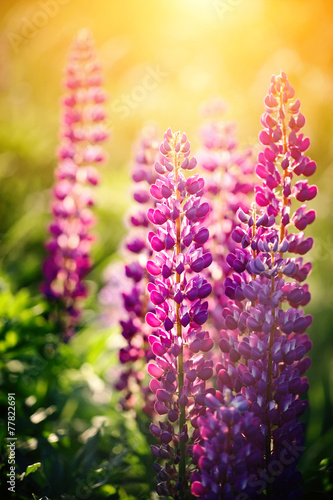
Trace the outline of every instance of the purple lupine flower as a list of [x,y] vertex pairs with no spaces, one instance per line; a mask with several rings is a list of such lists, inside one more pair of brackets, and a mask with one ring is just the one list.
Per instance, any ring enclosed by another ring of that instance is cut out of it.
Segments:
[[[304,374],[312,362],[306,355],[311,348],[311,342],[306,332],[312,321],[312,317],[304,313],[303,307],[307,305],[310,299],[309,287],[303,283],[311,270],[311,263],[303,263],[303,256],[312,248],[313,238],[305,236],[303,229],[315,219],[315,212],[307,209],[305,202],[316,196],[317,186],[309,186],[307,180],[294,180],[303,175],[308,177],[315,171],[316,165],[304,154],[309,146],[309,140],[300,133],[306,119],[300,112],[300,100],[293,101],[294,91],[285,74],[281,73],[278,77],[273,76],[268,94],[265,99],[266,111],[261,121],[265,128],[260,134],[260,141],[266,147],[260,154],[256,171],[263,184],[256,187],[256,201],[248,215],[241,208],[238,213],[241,225],[233,231],[233,237],[239,247],[226,258],[233,272],[225,281],[225,291],[230,300],[223,312],[224,328],[221,332],[220,346],[223,360],[216,366],[218,377],[217,386],[220,391],[229,390],[236,394],[241,394],[250,402],[250,411],[261,420],[260,430],[262,438],[258,445],[265,462],[265,479],[258,473],[256,479],[264,483],[262,489],[256,492],[254,498],[260,498],[259,494],[266,489],[266,499],[295,498],[299,477],[296,466],[303,442],[303,425],[298,420],[307,407],[307,401],[300,398],[308,390],[308,382]],[[295,200],[304,204],[295,209]]]
[[163,156],[154,166],[159,177],[149,190],[157,202],[155,207],[148,210],[148,218],[155,227],[148,236],[154,255],[147,263],[147,270],[156,280],[148,285],[151,302],[155,305],[155,313],[149,312],[146,317],[147,324],[154,329],[149,339],[156,360],[148,364],[148,371],[152,378],[150,386],[156,397],[155,410],[158,415],[165,415],[166,421],[151,424],[151,433],[160,440],[160,446],[153,446],[152,451],[156,458],[165,461],[164,465],[154,464],[158,475],[158,495],[170,495],[174,498],[182,497],[188,486],[188,473],[186,456],[189,451],[189,445],[200,439],[198,417],[205,414],[206,381],[213,376],[213,362],[203,355],[213,347],[213,341],[202,327],[208,316],[208,298],[212,287],[200,273],[212,263],[212,255],[202,249],[209,236],[208,230],[201,226],[201,222],[209,209],[208,203],[201,201],[204,185],[203,179],[196,174],[186,178],[182,172],[194,169],[197,163],[195,158],[190,158],[190,144],[185,133],[172,133],[170,127],[166,132],[160,150]]
[[203,223],[209,227],[210,237],[206,245],[213,256],[213,262],[208,271],[208,276],[213,284],[213,292],[209,300],[209,308],[211,325],[216,331],[216,338],[222,326],[221,321],[221,313],[226,303],[226,297],[224,291],[224,278],[230,274],[231,270],[226,261],[226,256],[235,250],[237,245],[231,237],[233,231],[239,223],[236,214],[240,207],[244,212],[248,211],[251,203],[250,196],[254,188],[254,175],[255,165],[251,149],[240,151],[235,132],[235,124],[224,119],[223,115],[225,108],[223,101],[216,99],[208,103],[204,109],[205,114],[208,118],[200,130],[202,146],[197,155],[199,165],[204,169],[205,189],[204,195],[210,205],[210,211]]
[[262,459],[258,447],[263,436],[260,431],[261,420],[249,411],[249,402],[241,395],[228,397],[228,402],[221,393],[217,393],[216,397],[210,393],[206,397],[206,403],[209,409],[205,416],[199,417],[200,435],[202,440],[201,444],[194,445],[192,452],[193,463],[198,466],[200,472],[193,472],[191,479],[191,491],[194,496],[204,500],[244,498],[252,498],[255,491],[253,478],[257,476],[257,470],[261,465]]
[[[146,382],[144,368],[147,362],[155,357],[151,350],[148,340],[148,335],[152,332],[145,322],[146,312],[154,312],[154,308],[148,298],[147,290],[147,284],[151,279],[146,270],[146,264],[152,253],[147,237],[152,225],[147,216],[147,209],[156,205],[149,192],[150,185],[154,183],[158,176],[154,169],[154,165],[159,157],[159,144],[156,139],[157,132],[154,126],[145,126],[134,146],[132,169],[132,178],[135,184],[132,195],[135,202],[135,208],[131,208],[126,218],[126,224],[132,229],[121,245],[125,260],[118,289],[115,294],[113,282],[118,273],[111,264],[112,273],[107,283],[101,292],[101,299],[104,303],[104,310],[114,310],[114,304],[121,290],[121,304],[118,304],[117,319],[120,325],[122,335],[127,344],[119,349],[119,358],[122,368],[119,378],[115,384],[115,388],[122,392],[121,405],[126,410],[135,407],[139,404],[141,409],[151,417],[154,412],[151,390]],[[110,288],[112,293],[107,293]]]
[[105,99],[100,68],[96,58],[93,39],[89,31],[83,29],[75,39],[69,55],[69,60],[66,70],[65,85],[67,92],[63,100],[63,106],[61,132],[61,143],[58,153],[58,166],[55,173],[57,183],[54,187],[52,204],[53,220],[49,227],[50,238],[46,245],[49,254],[44,263],[43,270],[45,280],[42,289],[48,299],[58,304],[58,319],[63,330],[63,337],[68,340],[73,334],[81,315],[81,302],[87,295],[87,288],[83,280],[91,267],[90,252],[94,239],[89,230],[95,223],[90,207],[95,203],[90,189],[99,182],[99,175],[94,165],[103,163],[105,156],[101,143],[107,138],[107,132],[104,125],[105,115],[104,103]]
[[101,307],[101,314],[100,318],[102,323],[105,327],[112,327],[120,321],[123,313],[123,301],[119,290],[123,289],[126,278],[124,266],[122,261],[115,261],[108,265],[103,274],[104,285],[99,292],[98,297],[98,301]]

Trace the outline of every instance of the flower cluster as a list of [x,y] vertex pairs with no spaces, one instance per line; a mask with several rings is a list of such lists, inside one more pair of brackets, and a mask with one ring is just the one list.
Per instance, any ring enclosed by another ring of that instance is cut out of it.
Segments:
[[147,284],[151,279],[146,270],[147,261],[152,253],[147,238],[148,234],[152,227],[151,223],[147,217],[147,210],[155,204],[148,189],[156,180],[157,176],[153,167],[159,156],[156,138],[157,133],[154,127],[148,126],[143,129],[140,139],[135,146],[134,159],[132,170],[132,178],[135,183],[133,197],[137,204],[134,211],[129,214],[129,224],[133,229],[123,244],[125,254],[130,255],[130,259],[126,259],[125,270],[125,283],[121,284],[123,304],[123,309],[120,320],[121,332],[128,345],[119,350],[119,358],[121,365],[125,367],[115,385],[117,390],[123,391],[124,395],[121,401],[122,407],[126,409],[133,407],[137,401],[134,393],[139,388],[144,401],[143,410],[151,416],[153,411],[153,405],[151,401],[151,392],[144,382],[145,377],[144,370],[145,364],[154,358],[147,336],[151,332],[145,321],[146,313],[154,311],[154,307],[147,298]]
[[212,103],[208,103],[204,109],[207,120],[200,130],[200,135],[202,146],[197,155],[199,166],[204,169],[205,189],[204,195],[210,205],[210,212],[203,223],[209,227],[210,237],[205,247],[213,254],[213,262],[208,271],[208,276],[213,285],[213,292],[209,300],[209,307],[211,326],[218,333],[222,326],[221,321],[221,312],[226,303],[226,297],[224,291],[224,278],[230,274],[231,270],[226,261],[227,253],[235,251],[236,245],[231,236],[238,223],[236,214],[239,207],[246,213],[250,206],[250,196],[254,189],[254,172],[255,166],[251,149],[242,152],[239,148],[235,132],[235,124],[224,119],[225,106],[221,100],[215,99]]
[[[260,420],[255,446],[264,461],[265,475],[255,472],[250,486],[245,480],[242,491],[246,498],[269,498],[273,499],[289,498],[296,493],[299,474],[296,469],[298,455],[289,451],[302,448],[303,438],[303,426],[298,420],[307,407],[307,401],[300,397],[308,390],[308,382],[304,374],[310,365],[310,358],[306,356],[312,346],[306,331],[312,321],[312,317],[305,314],[303,308],[310,301],[310,294],[305,280],[311,270],[311,264],[303,261],[303,256],[312,248],[313,238],[305,236],[303,229],[315,219],[315,212],[307,209],[305,202],[311,200],[317,193],[317,186],[311,186],[301,176],[309,176],[314,173],[317,165],[304,154],[309,146],[309,140],[300,132],[306,120],[300,112],[300,100],[293,101],[294,91],[285,74],[281,73],[278,77],[273,76],[268,94],[265,99],[266,111],[262,117],[263,130],[260,134],[260,140],[265,148],[260,154],[256,171],[263,184],[255,187],[256,200],[248,214],[240,208],[238,214],[241,225],[233,230],[232,236],[238,247],[226,257],[232,272],[225,280],[225,292],[230,301],[223,311],[224,327],[221,332],[219,346],[223,356],[217,366],[217,386],[219,391],[245,397],[252,415]],[[214,498],[206,495],[209,481],[217,482],[227,493],[225,498],[237,498],[227,484],[230,478],[225,473],[224,461],[212,468],[199,465],[201,471],[194,484],[194,492],[201,498]],[[203,422],[203,429],[207,427],[213,429],[220,410],[216,410],[213,416],[207,415],[207,423]],[[209,444],[204,442],[205,454],[211,458]],[[229,483],[235,487],[232,474]],[[303,203],[298,208],[297,201]],[[253,491],[253,484],[258,484]]]
[[211,412],[207,412],[206,416],[199,417],[200,435],[203,443],[195,445],[192,452],[193,462],[200,469],[200,473],[194,472],[191,478],[191,491],[194,496],[206,500],[214,500],[218,498],[251,498],[248,494],[254,492],[253,477],[256,477],[258,468],[261,464],[261,456],[258,449],[262,435],[260,431],[260,419],[250,412],[248,401],[241,395],[233,397],[227,402],[221,393],[217,393],[216,397],[211,394],[206,395],[206,402]]
[[148,273],[156,279],[147,285],[151,301],[155,307],[155,312],[147,312],[146,323],[154,330],[148,338],[156,359],[148,365],[148,371],[152,378],[149,386],[156,397],[154,408],[157,414],[166,416],[168,421],[151,424],[151,433],[160,439],[160,446],[153,446],[152,450],[157,459],[166,460],[166,465],[155,464],[158,475],[157,492],[161,495],[170,495],[174,498],[182,498],[188,484],[187,455],[190,451],[190,447],[199,437],[198,417],[205,414],[206,381],[213,376],[213,362],[203,355],[213,347],[213,341],[202,327],[208,316],[208,298],[212,287],[200,273],[212,263],[212,254],[204,251],[203,246],[209,237],[209,232],[201,223],[208,213],[209,204],[201,200],[204,187],[204,180],[196,174],[186,178],[184,173],[195,168],[196,158],[190,158],[190,146],[185,133],[174,133],[168,128],[160,148],[162,159],[154,165],[159,177],[149,190],[157,202],[156,207],[148,209],[148,217],[155,229],[147,235],[154,255],[147,263]]
[[69,339],[73,334],[81,313],[80,301],[87,296],[87,289],[83,279],[91,267],[90,251],[93,241],[90,229],[94,224],[94,218],[90,208],[94,203],[90,188],[99,183],[99,175],[94,165],[102,163],[105,157],[101,144],[107,137],[107,131],[103,124],[105,117],[104,101],[105,94],[101,86],[102,80],[100,66],[97,61],[92,36],[88,31],[82,30],[73,43],[66,72],[65,86],[68,88],[63,103],[64,110],[62,115],[61,144],[58,153],[59,162],[55,173],[56,184],[53,190],[52,210],[54,219],[49,227],[50,238],[46,245],[48,256],[45,261],[43,270],[45,278],[42,290],[48,299],[58,304],[58,317],[65,339]]
[[[304,425],[300,419],[309,404],[305,398],[309,385],[305,374],[312,361],[308,355],[312,344],[307,333],[313,318],[303,310],[311,300],[307,279],[312,267],[305,257],[313,245],[313,238],[304,232],[315,220],[317,213],[306,205],[317,195],[317,187],[307,180],[316,171],[316,164],[306,154],[311,141],[301,133],[306,121],[286,74],[282,72],[272,77],[261,121],[263,128],[259,135],[262,147],[255,167],[252,151],[243,151],[238,146],[233,123],[211,116],[225,111],[223,102],[216,100],[206,108],[207,123],[201,128],[201,148],[197,154],[203,174],[192,173],[198,164],[185,133],[167,130],[159,148],[154,128],[145,128],[136,147],[132,171],[134,207],[127,220],[131,232],[121,244],[125,265],[112,264],[108,269],[109,281],[100,294],[100,302],[110,309],[119,322],[123,343],[119,350],[119,377],[112,372],[114,387],[121,392],[122,409],[139,408],[149,416],[151,434],[158,440],[151,448],[157,477],[157,495],[178,500],[197,498],[204,500],[294,500],[299,497],[300,474],[297,467],[304,440]],[[94,240],[91,229],[94,224],[92,187],[99,183],[98,166],[106,160],[102,144],[107,138],[101,71],[90,32],[82,30],[74,41],[66,70],[60,144],[52,200],[53,220],[49,227],[48,254],[43,267],[45,280],[42,289],[46,297],[55,304],[53,314],[66,341],[72,337],[81,318],[82,303],[89,293],[84,279],[92,266],[90,254]],[[254,182],[254,171],[260,180]]]

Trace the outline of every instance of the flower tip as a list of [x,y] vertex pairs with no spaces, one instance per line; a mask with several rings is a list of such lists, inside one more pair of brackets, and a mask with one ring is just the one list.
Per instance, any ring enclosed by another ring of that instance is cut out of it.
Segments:
[[280,74],[281,77],[284,82],[288,81],[287,80],[287,76],[285,72],[281,71]]
[[213,394],[209,393],[208,393],[205,398],[206,405],[212,410],[214,411],[220,408],[221,407],[221,403]]
[[168,136],[168,138],[172,138],[173,136],[173,134],[171,128],[169,127],[165,133],[164,138],[165,136],[165,140]]
[[73,43],[75,48],[79,50],[84,50],[87,48],[91,49],[93,46],[93,39],[94,41],[93,35],[90,29],[86,28],[82,28],[82,29],[78,31],[77,35],[75,36],[74,41]]

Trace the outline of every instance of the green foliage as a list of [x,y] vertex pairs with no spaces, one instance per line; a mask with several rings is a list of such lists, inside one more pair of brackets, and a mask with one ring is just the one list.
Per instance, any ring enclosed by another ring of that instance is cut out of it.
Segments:
[[42,463],[38,462],[34,464],[28,466],[25,472],[23,477],[21,478],[23,479],[29,475],[29,474],[34,472],[40,468],[41,464]]
[[11,495],[13,499],[28,499],[34,494],[37,498],[45,496],[53,500],[84,498],[96,499],[107,498],[113,499],[136,498],[149,498],[153,488],[152,459],[149,446],[149,423],[145,416],[124,415],[117,409],[117,395],[112,393],[112,373],[110,369],[115,356],[110,341],[115,332],[96,329],[96,325],[82,331],[70,345],[59,343],[58,336],[46,319],[47,308],[41,297],[31,298],[27,290],[22,289],[14,297],[6,283],[2,281],[0,298],[1,330],[0,338],[1,360],[1,440],[2,444],[1,457],[3,466],[0,471],[1,484],[6,486],[8,467],[6,442],[7,432],[7,393],[15,393],[16,409],[16,493]]

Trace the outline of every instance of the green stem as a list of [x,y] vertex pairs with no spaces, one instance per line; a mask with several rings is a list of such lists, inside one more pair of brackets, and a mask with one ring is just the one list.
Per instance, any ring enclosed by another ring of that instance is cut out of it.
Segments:
[[[180,441],[179,445],[180,445],[181,456],[179,464],[179,480],[182,483],[183,487],[182,491],[184,491],[186,484],[185,485],[186,467],[186,447],[184,442]],[[178,358],[178,379],[179,389],[184,386],[183,360],[183,346],[181,352]],[[180,407],[179,430],[179,434],[181,434],[183,425],[185,424],[185,407],[181,406]]]
[[[180,441],[179,444],[181,455],[179,465],[179,481],[182,485],[182,489],[180,492],[180,498],[185,498],[186,482],[186,444]],[[178,398],[180,398],[181,390],[184,385],[183,352],[183,347],[182,345],[180,354],[178,357]],[[176,221],[176,259],[181,251],[181,222],[180,215]],[[182,326],[180,322],[180,304],[176,304],[176,314],[177,336],[182,338]],[[186,420],[185,406],[178,405],[180,406],[179,427],[179,436],[181,433]],[[174,155],[175,179],[177,199],[180,200],[180,194],[177,188],[178,180],[178,156],[176,152]],[[180,275],[176,272],[176,283],[180,283]],[[177,136],[175,141],[177,143]]]
[[[279,120],[281,125],[282,131],[283,156],[284,155],[285,155],[288,149],[287,136],[287,130],[284,118],[280,118]],[[281,243],[285,235],[285,228],[283,224],[281,222],[280,226],[279,237],[280,244]],[[284,113],[285,107],[283,103],[283,99],[282,98],[283,93],[281,90],[280,95],[280,107]],[[288,168],[283,171],[283,177],[282,186],[283,186],[285,178],[289,176],[290,176]],[[283,200],[282,202],[284,207],[289,205],[289,199],[283,195]]]
[[[268,352],[268,360],[267,379],[266,402],[266,417],[267,433],[265,441],[265,450],[266,466],[266,470],[268,470],[269,462],[271,454],[271,437],[272,431],[270,422],[267,415],[267,406],[268,402],[272,399],[272,367],[273,363],[272,354],[272,348],[274,341],[274,337],[276,326],[275,312],[275,308],[272,308],[272,314],[274,319],[270,334]],[[271,488],[272,484],[267,483],[266,487],[267,495],[267,499],[271,498],[272,489]],[[271,296],[274,292],[275,284],[274,276],[271,279]],[[272,261],[274,261],[274,256],[272,253]]]

